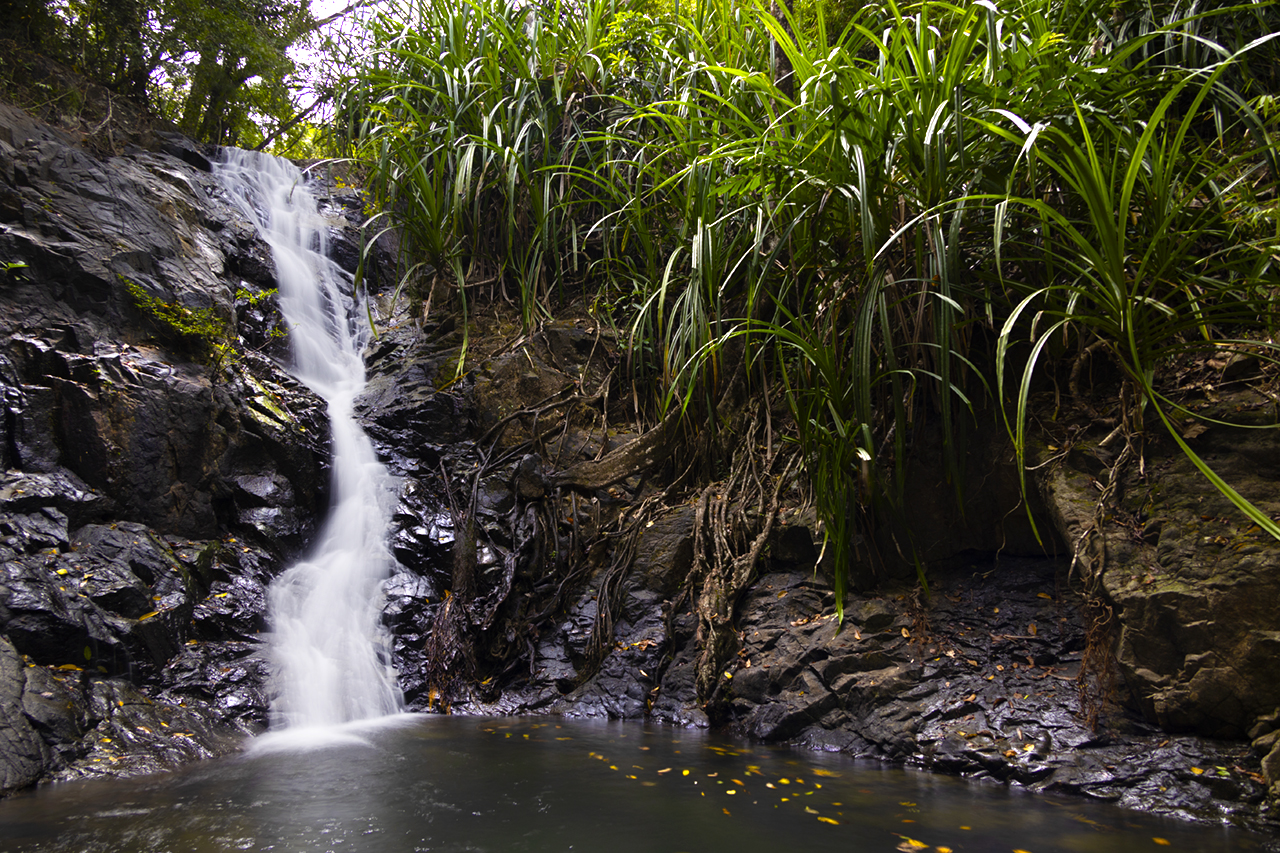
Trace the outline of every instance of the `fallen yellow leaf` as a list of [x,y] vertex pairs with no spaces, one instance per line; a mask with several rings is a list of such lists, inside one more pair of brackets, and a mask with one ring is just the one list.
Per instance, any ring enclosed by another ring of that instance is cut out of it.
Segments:
[[820,816],[816,819],[822,822],[833,825],[839,825],[839,821],[836,820],[829,817]]
[[1162,846],[1168,846],[1172,843],[1169,840],[1161,837],[1153,837],[1152,840],[1155,844]]

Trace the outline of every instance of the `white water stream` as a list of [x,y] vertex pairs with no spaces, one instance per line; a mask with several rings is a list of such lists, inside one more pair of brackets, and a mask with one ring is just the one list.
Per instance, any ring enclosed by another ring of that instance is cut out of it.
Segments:
[[403,700],[385,654],[390,642],[381,623],[381,583],[390,574],[393,561],[387,545],[387,529],[396,498],[396,484],[355,419],[352,404],[366,382],[362,354],[368,332],[349,296],[351,278],[327,256],[327,225],[301,171],[289,161],[256,152],[226,149],[217,172],[224,186],[272,249],[277,275],[279,304],[288,326],[296,376],[327,402],[332,434],[332,492],[330,513],[309,557],[293,566],[271,583],[269,597],[271,629],[267,646],[274,673],[271,728],[325,727],[395,713]]

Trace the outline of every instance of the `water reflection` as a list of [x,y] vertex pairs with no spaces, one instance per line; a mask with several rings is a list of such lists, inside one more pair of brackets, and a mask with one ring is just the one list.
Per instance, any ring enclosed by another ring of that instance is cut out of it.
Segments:
[[234,759],[197,765],[162,777],[56,786],[0,803],[0,849],[20,851],[437,851],[607,851],[611,853],[727,850],[742,853],[819,849],[850,851],[999,851],[1119,853],[1140,850],[1214,851],[1267,849],[1262,840],[1244,833],[1154,818],[1077,799],[1060,799],[813,753],[735,743],[700,732],[626,724],[401,716],[386,723],[346,730],[349,738],[324,745],[270,742]]

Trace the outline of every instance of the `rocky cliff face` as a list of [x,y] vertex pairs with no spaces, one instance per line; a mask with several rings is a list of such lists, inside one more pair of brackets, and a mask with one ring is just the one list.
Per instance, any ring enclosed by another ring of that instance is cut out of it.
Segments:
[[[0,106],[0,529],[0,791],[45,778],[153,767],[220,751],[265,723],[264,668],[253,638],[263,629],[264,587],[285,560],[303,547],[326,502],[326,426],[323,406],[272,359],[283,352],[280,325],[272,304],[273,271],[268,249],[228,202],[210,171],[209,153],[178,137],[156,138],[152,147],[102,159],[80,147],[75,138]],[[349,195],[331,199],[336,242],[360,214],[360,201]]]
[[[1260,696],[1268,689],[1268,663],[1239,671],[1235,693],[1196,694],[1201,707],[1236,712],[1235,730],[1161,719],[1137,678],[1135,650],[1173,656],[1191,633],[1210,644],[1212,616],[1186,622],[1162,595],[1145,598],[1140,588],[1089,602],[1063,541],[1079,540],[1081,519],[1067,521],[1065,506],[1094,514],[1097,487],[1070,465],[1043,467],[1048,510],[1039,527],[1059,558],[1033,557],[1021,509],[1012,528],[944,540],[958,520],[935,496],[942,487],[924,467],[910,488],[935,512],[916,526],[931,548],[928,597],[915,588],[913,573],[849,598],[844,626],[837,623],[829,578],[814,570],[821,544],[812,515],[783,508],[755,574],[734,608],[735,641],[711,699],[697,695],[695,669],[700,650],[694,602],[698,541],[711,535],[697,503],[645,503],[658,489],[639,475],[601,489],[569,488],[563,473],[620,451],[634,438],[619,411],[591,395],[619,359],[613,340],[588,322],[547,325],[490,354],[480,350],[470,371],[455,380],[457,335],[446,326],[425,334],[406,327],[390,332],[370,355],[371,384],[362,404],[368,428],[407,485],[394,542],[407,573],[396,582],[392,606],[402,678],[412,707],[467,713],[540,713],[663,720],[679,725],[722,725],[759,739],[789,741],[1050,791],[1077,793],[1180,816],[1274,830],[1260,748],[1271,748],[1267,699],[1224,705],[1223,695]],[[1184,603],[1212,613],[1226,589],[1248,588],[1266,602],[1270,571],[1245,559],[1183,586]],[[972,495],[987,518],[1006,516],[1018,503],[1011,453],[997,441],[970,450],[990,461]],[[453,513],[465,514],[472,491],[470,550],[480,554],[470,605],[459,602],[452,558],[460,540]],[[1137,571],[1126,529],[1118,525],[1110,546],[1117,579]],[[1267,634],[1270,616],[1237,611],[1218,631]],[[436,676],[427,650],[447,656],[469,677],[462,685]],[[1187,478],[1170,482],[1170,491],[1198,506],[1212,486]],[[463,648],[432,646],[433,630],[464,635]],[[1110,606],[1117,617],[1107,632],[1094,630],[1097,606]],[[1166,684],[1186,686],[1179,659],[1165,669]],[[1088,492],[1054,492],[1051,485],[1074,476]],[[1239,738],[1247,725],[1263,736],[1254,748]],[[1250,547],[1272,554],[1274,547],[1253,537]],[[1221,656],[1235,648],[1222,633]],[[1119,672],[1106,662],[1117,652]]]
[[[658,446],[645,446],[615,383],[622,355],[613,336],[589,321],[546,324],[533,332],[476,326],[465,371],[457,371],[462,334],[450,321],[389,326],[368,353],[369,383],[357,410],[402,485],[391,545],[398,562],[384,610],[411,709],[656,718],[683,725],[721,724],[758,738],[790,741],[1045,789],[1079,792],[1192,817],[1270,827],[1266,785],[1278,781],[1275,546],[1239,525],[1176,456],[1152,447],[1151,475],[1129,483],[1120,516],[1093,512],[1106,452],[1044,450],[1042,532],[1068,557],[1078,542],[1099,583],[1082,597],[1079,564],[1043,559],[1020,510],[1011,454],[998,440],[972,442],[964,518],[931,472],[927,440],[911,463],[912,535],[930,563],[931,596],[920,596],[910,575],[860,578],[886,585],[853,597],[839,626],[812,513],[783,502],[772,527],[755,510],[738,515],[742,536],[760,538],[760,561],[729,604],[731,632],[711,696],[699,696],[697,588],[718,493],[675,499],[663,489],[680,476]],[[174,136],[105,160],[84,151],[74,139],[0,106],[0,717],[0,791],[51,778],[145,770],[222,751],[265,723],[265,665],[258,653],[266,584],[304,546],[326,502],[325,423],[320,403],[278,366],[284,354],[268,250],[224,198],[202,150]],[[1255,482],[1254,497],[1270,500],[1276,443],[1211,433],[1202,440]],[[330,205],[339,253],[352,266],[359,197],[334,189]],[[1109,685],[1097,652],[1115,652],[1119,678]],[[621,457],[636,469],[616,479],[599,473]],[[1109,608],[1115,619],[1099,633],[1096,607]]]

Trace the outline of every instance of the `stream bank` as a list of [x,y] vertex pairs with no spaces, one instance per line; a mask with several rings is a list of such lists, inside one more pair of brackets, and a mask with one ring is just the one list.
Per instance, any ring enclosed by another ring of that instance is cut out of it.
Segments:
[[[888,560],[863,567],[840,629],[816,521],[784,471],[775,521],[714,489],[670,490],[682,474],[663,444],[649,441],[618,381],[623,359],[616,337],[589,319],[544,324],[527,334],[492,317],[473,318],[466,370],[457,371],[462,334],[450,318],[418,326],[399,317],[368,351],[369,382],[356,410],[402,486],[391,547],[398,562],[384,609],[405,694],[413,710],[641,718],[707,726],[1041,789],[1075,792],[1151,810],[1275,831],[1267,789],[1280,778],[1275,661],[1275,546],[1233,521],[1211,492],[1158,444],[1147,448],[1156,490],[1134,480],[1108,518],[1093,513],[1109,452],[1087,428],[1044,441],[1039,528],[1060,560],[1045,556],[1020,509],[1016,471],[999,428],[970,443],[964,517],[936,480],[936,442],[919,441],[907,504],[931,589],[918,593],[912,569]],[[127,775],[230,750],[266,723],[265,666],[259,647],[266,584],[306,547],[328,499],[324,407],[276,362],[283,354],[270,255],[209,174],[210,151],[162,133],[109,157],[11,107],[0,107],[0,336],[5,415],[0,443],[0,790],[86,775]],[[725,593],[728,617],[709,698],[699,696],[699,610],[707,538],[716,512],[756,551],[748,578]],[[1269,438],[1243,443],[1225,428],[1198,437],[1222,462],[1233,459],[1265,507],[1277,455]],[[353,270],[363,199],[334,185],[327,210],[340,260]],[[1101,587],[1085,591],[1116,619],[1099,638],[1069,555],[1080,540]],[[1077,675],[1096,649],[1115,649],[1116,680],[1102,668]],[[771,435],[741,431],[731,441],[771,453]]]

